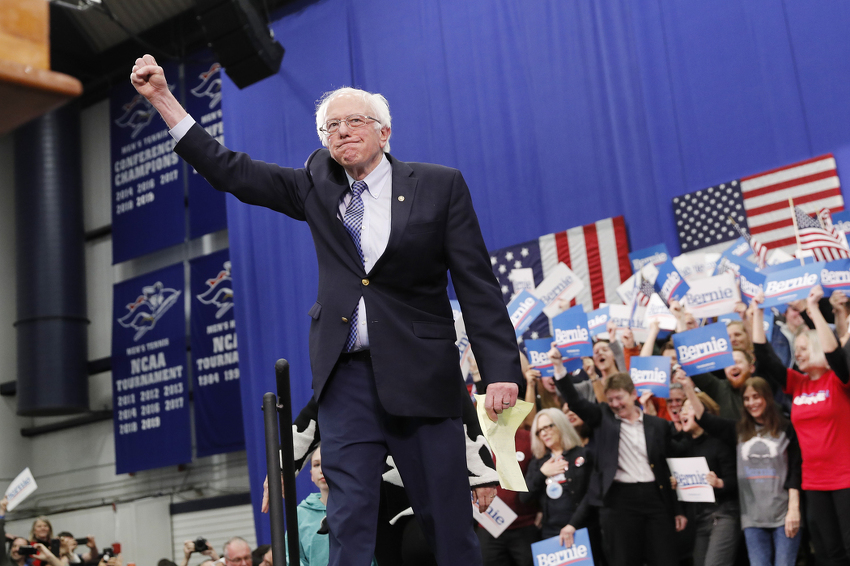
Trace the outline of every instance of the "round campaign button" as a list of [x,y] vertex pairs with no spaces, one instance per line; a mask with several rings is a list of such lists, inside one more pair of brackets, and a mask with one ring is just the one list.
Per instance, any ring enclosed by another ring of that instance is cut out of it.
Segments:
[[524,461],[525,457],[525,454],[521,451],[517,451],[516,454],[516,458],[518,462],[520,462]]
[[563,493],[563,488],[560,483],[552,482],[547,485],[546,492],[547,496],[552,499],[556,499],[560,497]]
[[577,457],[575,461],[575,465],[576,467],[580,467],[585,463],[585,459],[583,457],[579,456],[580,457]]

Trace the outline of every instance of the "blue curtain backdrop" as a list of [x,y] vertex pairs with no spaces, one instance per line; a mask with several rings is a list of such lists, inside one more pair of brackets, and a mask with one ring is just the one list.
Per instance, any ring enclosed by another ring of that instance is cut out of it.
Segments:
[[[348,84],[387,95],[393,115],[392,153],[401,160],[434,162],[459,168],[468,181],[488,247],[494,249],[614,215],[625,215],[633,250],[664,241],[672,252],[678,250],[670,201],[674,196],[827,152],[835,152],[840,174],[850,172],[850,43],[845,39],[850,21],[850,4],[844,0],[718,0],[711,2],[682,2],[671,0],[409,0],[324,0],[306,3],[279,14],[271,27],[287,51],[279,74],[241,91],[225,79],[223,98],[227,146],[258,158],[297,168],[318,145],[313,117],[315,101],[323,92]],[[242,376],[242,397],[254,505],[259,508],[264,462],[261,394],[273,390],[273,361],[283,356],[292,363],[292,396],[297,410],[311,394],[307,341],[308,311],[315,299],[317,272],[308,227],[265,209],[249,207],[228,196],[228,213]],[[257,540],[269,541],[268,520],[257,513]],[[299,500],[311,486],[305,476],[299,480]]]

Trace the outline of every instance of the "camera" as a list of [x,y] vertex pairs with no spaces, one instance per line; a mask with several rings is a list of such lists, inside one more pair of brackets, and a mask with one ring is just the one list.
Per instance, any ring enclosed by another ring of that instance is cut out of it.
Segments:
[[202,552],[209,549],[206,538],[200,537],[194,541],[195,552]]
[[38,550],[36,546],[32,545],[23,545],[19,547],[17,553],[23,556],[33,556],[38,554]]
[[109,559],[114,557],[116,555],[111,547],[106,547],[103,552],[101,556],[101,560],[109,560]]
[[88,543],[88,538],[76,538],[74,539],[77,545],[87,545]]

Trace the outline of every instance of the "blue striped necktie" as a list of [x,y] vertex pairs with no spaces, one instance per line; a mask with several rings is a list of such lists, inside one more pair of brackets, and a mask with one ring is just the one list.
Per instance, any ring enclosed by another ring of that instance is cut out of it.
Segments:
[[[365,264],[363,252],[361,246],[361,232],[364,213],[364,205],[361,194],[368,188],[366,183],[362,181],[355,181],[351,187],[351,199],[345,211],[343,219],[343,223],[351,238],[356,248],[362,264]],[[348,338],[346,339],[345,351],[348,352],[352,350],[357,340],[357,329],[359,314],[359,301],[350,319],[350,326]]]

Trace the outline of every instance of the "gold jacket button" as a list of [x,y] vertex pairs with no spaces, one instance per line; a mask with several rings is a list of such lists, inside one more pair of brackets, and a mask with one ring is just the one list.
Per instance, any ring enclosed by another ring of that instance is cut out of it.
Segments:
[[367,278],[365,278],[361,280],[361,282],[364,286],[368,286],[370,282],[369,281]]
[[350,320],[346,317],[342,317],[341,320],[344,323],[348,323],[349,321]]
[[402,194],[402,196],[398,196],[398,201],[402,202],[406,199],[405,198]]

